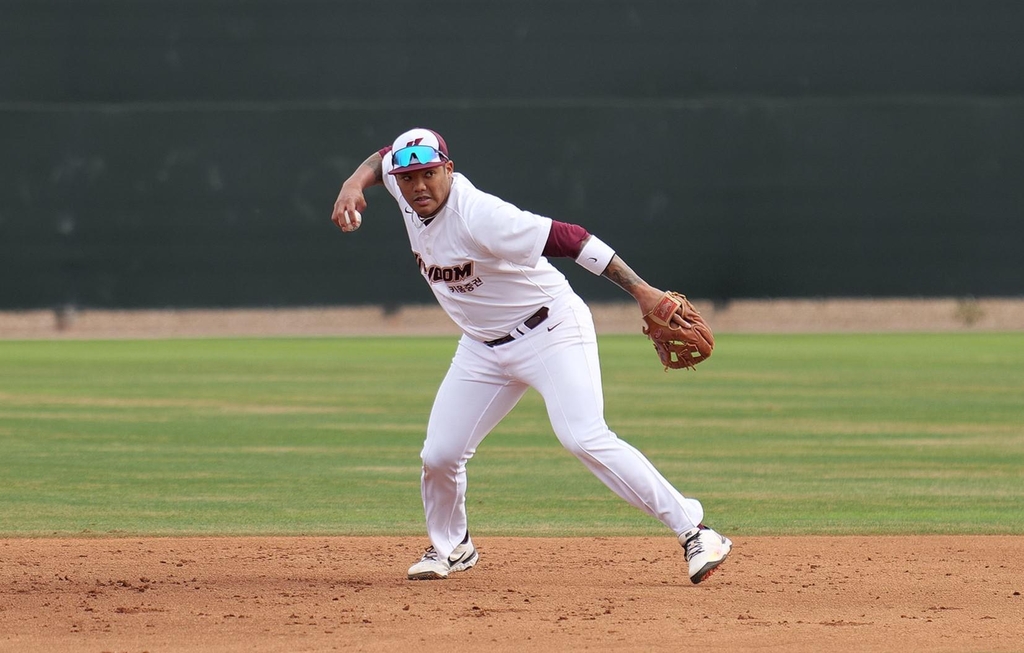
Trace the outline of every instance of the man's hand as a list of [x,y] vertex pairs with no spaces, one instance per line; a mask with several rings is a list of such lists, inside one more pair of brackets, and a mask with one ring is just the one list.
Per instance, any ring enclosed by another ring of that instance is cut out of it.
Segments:
[[367,205],[363,193],[366,188],[382,184],[382,159],[379,153],[374,153],[361,164],[343,184],[336,201],[331,220],[344,232],[356,231],[361,224],[361,212],[365,211]]
[[637,301],[642,317],[651,313],[660,302],[665,293],[661,290],[645,283],[641,283],[633,286],[633,298]]
[[335,203],[331,220],[344,232],[351,232],[359,228],[361,224],[361,211],[365,210],[367,204],[361,190],[348,186],[343,186]]

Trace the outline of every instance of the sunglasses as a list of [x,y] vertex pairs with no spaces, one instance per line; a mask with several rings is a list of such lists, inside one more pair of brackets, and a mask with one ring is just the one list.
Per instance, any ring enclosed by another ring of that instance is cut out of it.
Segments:
[[431,147],[423,145],[412,145],[392,152],[392,161],[395,167],[406,167],[412,164],[413,157],[420,164],[445,162],[448,158],[441,152]]

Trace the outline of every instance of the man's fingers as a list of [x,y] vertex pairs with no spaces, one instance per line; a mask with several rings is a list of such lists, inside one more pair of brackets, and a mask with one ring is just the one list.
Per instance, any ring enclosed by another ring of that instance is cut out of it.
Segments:
[[359,228],[361,224],[361,215],[359,211],[353,208],[351,212],[347,209],[343,209],[344,226],[341,228],[345,231],[353,231]]
[[673,314],[672,319],[675,323],[684,328],[688,328],[692,327],[692,323],[686,320],[679,312]]

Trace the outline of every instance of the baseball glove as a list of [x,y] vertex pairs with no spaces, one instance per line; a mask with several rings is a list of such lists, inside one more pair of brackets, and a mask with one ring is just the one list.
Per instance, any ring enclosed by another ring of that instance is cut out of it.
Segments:
[[684,368],[691,369],[711,356],[714,345],[714,338],[710,327],[696,309],[684,295],[670,291],[664,293],[657,305],[642,318],[646,324],[642,332],[652,341],[660,359],[666,370]]

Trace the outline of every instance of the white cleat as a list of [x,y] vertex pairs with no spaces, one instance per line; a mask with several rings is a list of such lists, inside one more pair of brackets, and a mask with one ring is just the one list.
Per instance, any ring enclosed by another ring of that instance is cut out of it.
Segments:
[[692,583],[697,584],[708,578],[725,560],[731,551],[732,541],[702,524],[695,528],[680,535],[679,540],[683,547],[688,566],[689,575]]
[[450,573],[468,570],[478,562],[479,556],[467,533],[466,537],[463,541],[452,553],[447,560],[441,558],[433,546],[428,547],[420,561],[409,568],[408,575],[409,580],[429,580],[444,579],[448,577]]

